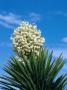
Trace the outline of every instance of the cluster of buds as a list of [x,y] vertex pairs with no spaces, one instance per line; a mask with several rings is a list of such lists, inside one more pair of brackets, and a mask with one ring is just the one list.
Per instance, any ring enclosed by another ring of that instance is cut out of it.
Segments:
[[34,50],[35,53],[38,54],[40,47],[43,46],[43,45],[45,41],[46,40],[42,37],[41,36],[41,31],[39,30],[38,29],[36,25],[31,24],[28,22],[23,21],[19,27],[15,29],[13,34],[12,39],[11,37],[14,47],[18,52],[19,54],[21,52],[25,54],[25,53],[29,53]]

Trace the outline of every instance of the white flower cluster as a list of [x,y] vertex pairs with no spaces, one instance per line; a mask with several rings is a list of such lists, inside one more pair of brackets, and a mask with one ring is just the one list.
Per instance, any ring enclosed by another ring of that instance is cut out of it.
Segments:
[[20,26],[21,27],[16,28],[14,31],[12,38],[11,38],[14,46],[16,50],[20,53],[21,52],[26,53],[30,53],[33,49],[35,53],[38,53],[38,51],[45,41],[45,40],[42,36],[41,38],[41,34],[40,30],[38,30],[36,25],[33,25],[28,22],[23,21]]

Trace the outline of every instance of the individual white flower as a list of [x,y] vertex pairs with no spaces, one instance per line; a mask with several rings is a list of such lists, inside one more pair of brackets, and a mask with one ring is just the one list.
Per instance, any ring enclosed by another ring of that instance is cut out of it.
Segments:
[[45,41],[46,40],[42,37],[41,36],[41,32],[37,27],[36,25],[31,24],[28,22],[23,21],[20,26],[21,27],[16,28],[14,31],[13,35],[11,39],[16,50],[20,53],[20,52],[29,53],[34,50],[34,52],[38,54],[39,52],[40,47],[43,46],[43,45]]

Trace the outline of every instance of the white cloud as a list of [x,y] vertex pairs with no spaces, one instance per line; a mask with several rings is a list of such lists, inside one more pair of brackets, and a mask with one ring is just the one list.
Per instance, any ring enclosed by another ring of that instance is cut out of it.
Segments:
[[0,20],[0,25],[7,28],[11,28],[12,30],[13,26],[5,22],[1,21]]
[[33,13],[29,13],[29,17],[30,21],[34,22],[35,23],[41,20],[42,18],[42,16],[40,14],[32,12]]
[[63,37],[61,41],[67,43],[67,37],[64,37],[64,39]]
[[65,64],[63,68],[64,71],[67,71],[67,65]]
[[4,12],[6,13],[1,13],[0,16],[0,25],[7,28],[14,28],[15,25],[19,25],[20,24],[22,20],[28,20],[34,23],[35,23],[41,20],[42,18],[40,14],[36,13],[32,12],[34,13],[29,13],[28,15],[24,15],[20,16],[22,15],[17,15],[13,13],[9,12],[11,13],[8,13]]
[[62,48],[64,49],[60,48],[49,48],[50,51],[54,50],[53,51],[53,56],[56,57],[58,57],[62,52],[63,59],[67,59],[67,48]]
[[56,11],[56,15],[60,15],[65,16],[67,17],[67,12],[60,11]]
[[0,14],[0,25],[1,25],[8,28],[12,28],[14,24],[15,25],[18,25],[21,21],[21,20],[20,16],[16,15],[13,13],[10,13],[6,14]]
[[62,11],[58,10],[59,11],[53,11],[48,13],[48,14],[53,15],[55,15],[67,17],[67,12]]
[[20,17],[12,13],[8,13],[10,14],[4,15],[0,14],[0,20],[2,20],[8,23],[13,24],[18,24],[22,21],[18,18]]
[[0,48],[7,47],[12,47],[12,44],[8,42],[1,42],[0,44]]

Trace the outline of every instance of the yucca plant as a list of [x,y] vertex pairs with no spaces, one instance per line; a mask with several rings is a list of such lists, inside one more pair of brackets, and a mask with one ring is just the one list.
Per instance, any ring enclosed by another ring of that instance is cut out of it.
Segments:
[[0,77],[0,88],[3,90],[67,90],[67,89],[65,89],[67,81],[66,74],[64,75],[59,76],[61,77],[57,77],[64,64],[63,60],[62,59],[62,55],[60,55],[57,59],[53,60],[52,57],[52,51],[49,55],[48,52],[48,50],[42,49],[41,48],[39,52],[39,56],[36,57],[34,52],[31,53],[29,58],[27,58],[23,55],[22,54],[21,61],[20,61],[15,57],[12,56],[10,62],[9,60],[9,65],[4,68],[5,71],[9,74],[8,76],[4,76]]

